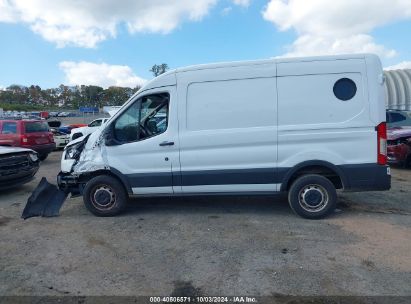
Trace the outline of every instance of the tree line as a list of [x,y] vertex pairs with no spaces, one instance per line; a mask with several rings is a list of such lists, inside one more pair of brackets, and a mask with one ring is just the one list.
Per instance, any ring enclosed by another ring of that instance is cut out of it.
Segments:
[[[82,106],[89,106],[102,108],[104,106],[120,106],[132,96],[136,92],[140,89],[140,85],[134,88],[112,86],[106,89],[98,86],[89,85],[67,86],[62,84],[56,88],[42,89],[37,85],[32,85],[28,87],[14,84],[0,91],[0,107],[4,110],[16,110],[20,111],[57,108],[76,109]],[[156,77],[166,72],[170,67],[164,63],[159,65],[153,65],[150,71]]]
[[106,89],[98,86],[89,85],[71,86],[60,85],[58,88],[41,89],[38,85],[32,85],[28,87],[20,85],[11,85],[0,92],[0,107],[6,110],[26,110],[44,108],[56,108],[60,107],[77,109],[81,106],[95,106],[100,108],[106,105],[112,105],[116,106],[121,105],[140,89],[138,86],[134,88],[122,87],[117,87],[113,86]]

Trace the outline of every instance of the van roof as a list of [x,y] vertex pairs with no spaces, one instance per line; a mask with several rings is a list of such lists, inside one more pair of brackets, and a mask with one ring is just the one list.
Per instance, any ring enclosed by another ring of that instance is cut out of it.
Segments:
[[220,68],[229,67],[252,66],[273,63],[305,62],[314,61],[331,61],[336,60],[359,59],[364,59],[370,57],[378,58],[377,55],[371,54],[350,54],[348,55],[318,56],[314,57],[276,58],[266,59],[260,60],[242,61],[238,61],[215,63],[204,64],[188,66],[175,69],[169,71],[153,79],[144,85],[136,94],[142,91],[159,87],[171,85],[175,85],[176,81],[175,74],[199,70]]
[[354,59],[363,59],[369,56],[377,56],[372,54],[352,54],[348,55],[321,56],[309,57],[301,57],[287,58],[283,57],[259,60],[241,61],[226,62],[205,64],[196,65],[178,68],[167,73],[175,73],[206,69],[214,68],[218,68],[240,66],[247,66],[264,64],[271,63],[279,63],[298,62],[321,61],[341,60]]

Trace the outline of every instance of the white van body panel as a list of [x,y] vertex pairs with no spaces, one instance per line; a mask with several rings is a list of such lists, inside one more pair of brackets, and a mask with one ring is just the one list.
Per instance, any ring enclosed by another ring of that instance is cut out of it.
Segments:
[[[238,192],[263,191],[277,191],[277,185],[274,180],[277,163],[277,135],[276,65],[271,62],[249,66],[214,68],[182,72],[177,74],[177,82],[179,101],[180,162],[182,179],[182,193],[209,192]],[[230,185],[231,180],[237,180],[236,175],[242,175],[240,170],[263,169],[271,173],[273,177],[273,182],[256,185],[252,183],[252,177],[249,184]],[[226,173],[232,171],[232,176]]]
[[[375,122],[371,119],[370,110],[370,105],[367,87],[368,82],[366,64],[364,59],[342,59],[330,61],[308,61],[301,63],[278,63],[278,84],[279,112],[278,135],[279,139],[278,152],[278,167],[283,168],[290,168],[309,159],[319,159],[336,165],[374,163],[377,161],[377,138],[375,134]],[[340,100],[334,95],[333,86],[341,78],[348,78],[354,81],[357,87],[357,94],[351,99],[347,101]]]
[[370,117],[375,125],[382,121],[385,121],[386,117],[385,107],[374,106],[386,102],[385,89],[385,77],[383,72],[381,62],[377,56],[369,55],[365,56],[365,60],[367,68],[366,74],[367,72],[368,88],[367,92],[369,100],[370,110]]

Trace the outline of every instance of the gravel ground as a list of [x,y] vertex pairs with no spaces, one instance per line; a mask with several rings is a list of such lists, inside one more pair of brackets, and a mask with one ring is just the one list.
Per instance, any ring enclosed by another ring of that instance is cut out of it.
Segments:
[[60,152],[54,152],[43,162],[35,180],[21,187],[0,192],[0,295],[177,295],[186,292],[207,295],[244,295],[259,296],[288,294],[299,295],[411,295],[411,170],[393,169],[393,186],[390,192],[352,193],[341,193],[339,210],[328,219],[317,221],[305,220],[293,215],[284,197],[253,197],[169,198],[132,200],[126,214],[113,218],[96,218],[86,210],[80,198],[68,199],[58,218],[32,218],[25,221],[20,218],[26,200],[43,176],[54,182],[59,169]]

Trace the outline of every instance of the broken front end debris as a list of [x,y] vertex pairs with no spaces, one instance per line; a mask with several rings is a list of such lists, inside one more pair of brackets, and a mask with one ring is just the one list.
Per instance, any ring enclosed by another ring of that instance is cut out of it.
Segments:
[[[68,145],[63,152],[61,163],[61,171],[57,177],[57,181],[58,187],[49,183],[45,178],[43,178],[28,200],[22,215],[24,219],[36,216],[50,217],[59,215],[59,210],[70,193],[72,197],[81,195],[85,185],[85,178],[91,173],[100,170],[107,170],[107,165],[105,148],[102,142],[102,135],[96,134],[101,132],[96,132],[83,138],[79,138]],[[92,140],[89,140],[92,135]]]
[[29,198],[25,207],[22,214],[22,218],[25,219],[38,216],[49,217],[58,216],[62,205],[66,199],[68,195],[66,192],[59,190],[56,186],[49,183],[46,178],[43,177],[38,185]]

